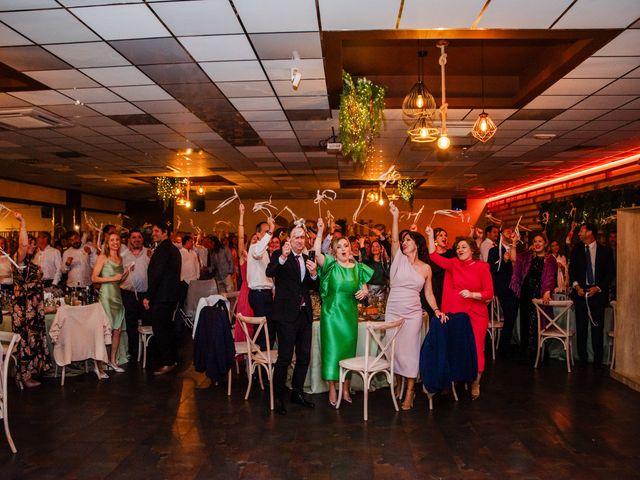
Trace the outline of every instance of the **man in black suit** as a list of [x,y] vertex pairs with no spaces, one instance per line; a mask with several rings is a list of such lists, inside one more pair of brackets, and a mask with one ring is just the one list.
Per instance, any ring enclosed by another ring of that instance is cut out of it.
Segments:
[[310,360],[313,316],[309,288],[317,289],[318,283],[316,263],[303,254],[306,236],[303,227],[293,227],[289,240],[277,251],[273,254],[265,274],[275,280],[275,296],[273,304],[273,317],[277,332],[278,344],[278,356],[275,366],[273,379],[276,398],[276,414],[285,415],[287,411],[284,402],[286,391],[286,380],[288,367],[291,363],[295,347],[296,360],[293,374],[291,402],[313,409],[314,405],[303,396],[303,387]]
[[151,310],[152,325],[155,341],[159,355],[159,361],[160,367],[154,371],[154,375],[162,375],[173,371],[177,364],[177,348],[174,328],[172,321],[179,297],[181,266],[181,255],[178,249],[174,246],[169,237],[171,232],[169,227],[162,223],[155,223],[152,229],[152,239],[157,245],[148,266],[148,298],[144,298],[144,307]]
[[575,306],[578,351],[580,363],[584,366],[588,361],[587,348],[587,341],[589,324],[591,324],[591,334],[594,353],[594,366],[601,367],[603,357],[603,341],[604,313],[609,301],[609,294],[610,286],[615,276],[615,267],[612,250],[608,247],[597,244],[595,237],[597,230],[594,224],[586,223],[581,226],[579,233],[580,242],[573,249],[569,265],[569,272],[570,282],[573,288],[571,296]]
[[501,233],[501,237],[497,246],[490,248],[488,255],[488,259],[494,287],[494,292],[500,303],[504,317],[504,323],[500,338],[499,351],[502,356],[509,356],[511,348],[511,338],[518,312],[519,303],[518,299],[510,286],[513,269],[513,267],[509,253],[513,231],[510,227],[503,227]]

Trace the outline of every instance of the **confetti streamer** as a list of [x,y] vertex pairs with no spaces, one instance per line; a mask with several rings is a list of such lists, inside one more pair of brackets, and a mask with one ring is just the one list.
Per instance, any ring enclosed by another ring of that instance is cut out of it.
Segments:
[[25,266],[19,266],[13,259],[4,249],[0,248],[0,256],[3,257],[7,258],[11,264],[15,266],[17,269],[21,269],[20,270],[25,268]]
[[224,208],[237,199],[240,202],[240,198],[235,188],[233,188],[234,195],[226,199],[220,203],[212,213],[213,215],[217,214],[220,210]]
[[202,229],[194,224],[193,218],[190,218],[190,226],[195,230],[198,235],[201,235],[202,231]]
[[393,185],[397,181],[401,179],[400,173],[395,170],[395,165],[392,165],[385,173],[381,174],[378,178],[379,181],[383,182],[381,186],[382,190],[386,189],[387,184]]
[[495,225],[502,225],[502,220],[499,219],[493,216],[489,213],[488,212],[485,216],[489,222]]
[[317,189],[317,194],[314,200],[314,204],[318,204],[318,213],[319,211],[318,217],[320,218],[322,217],[321,208],[321,204],[327,201],[331,201],[335,200],[337,195],[335,191],[330,189],[326,189],[321,192]]
[[406,220],[411,221],[412,225],[416,225],[420,216],[422,213],[424,209],[424,205],[423,205],[418,212],[410,212],[406,211],[400,213],[400,220]]
[[440,210],[433,211],[433,215],[428,225],[431,226],[434,220],[437,215],[441,215],[450,217],[454,218],[459,217],[462,222],[469,221],[469,215],[459,210],[444,209]]
[[617,215],[615,214],[610,216],[609,216],[602,219],[601,224],[604,225],[614,222],[617,220]]
[[255,203],[252,210],[254,213],[261,212],[266,215],[267,219],[273,218],[273,211],[275,211],[278,209],[272,203],[270,196],[268,201],[256,202]]
[[182,221],[179,215],[176,215],[176,220],[175,231],[179,231],[180,227],[182,223]]
[[216,227],[219,224],[223,224],[227,225],[231,227],[233,227],[233,225],[230,221],[222,220],[220,220],[218,221],[215,222]]
[[4,204],[0,203],[0,220],[2,220],[6,219],[9,215],[14,214],[15,216],[15,211],[5,206]]
[[296,223],[298,219],[298,218],[294,212],[287,206],[284,206],[275,216],[274,214],[273,218],[277,218],[280,214],[286,211],[292,216],[293,223]]
[[327,217],[327,225],[331,226],[334,222],[335,218],[328,209],[326,213]]

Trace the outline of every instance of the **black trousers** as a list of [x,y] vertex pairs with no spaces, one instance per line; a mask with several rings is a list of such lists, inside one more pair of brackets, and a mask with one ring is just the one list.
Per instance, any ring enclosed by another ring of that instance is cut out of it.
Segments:
[[143,305],[143,300],[147,297],[146,293],[138,293],[136,298],[135,292],[127,290],[121,289],[121,293],[123,304],[125,311],[125,318],[128,341],[128,349],[131,361],[136,361],[138,353],[138,343],[139,339],[138,330],[138,321],[141,320],[143,325],[152,325],[151,321],[150,310],[146,310]]
[[296,362],[293,373],[292,382],[293,392],[302,394],[305,379],[310,361],[312,330],[312,324],[305,310],[301,308],[294,322],[277,321],[276,325],[278,340],[278,357],[274,369],[274,390],[277,397],[283,402],[287,391],[286,384],[287,372],[292,360],[295,347]]
[[176,302],[155,302],[151,304],[151,317],[155,343],[157,352],[159,366],[171,366],[177,362],[177,352],[176,339],[173,322],[173,317],[176,306]]
[[[276,337],[276,330],[275,330],[272,318],[273,306],[273,295],[272,290],[268,289],[260,290],[251,290],[250,288],[248,296],[250,305],[256,317],[266,316],[267,320],[267,326],[269,330],[270,347],[273,348]],[[256,342],[264,351],[266,348],[266,338],[263,330],[257,338]]]
[[507,353],[510,348],[512,338],[512,334],[518,314],[519,304],[519,300],[511,289],[498,295],[497,296],[500,302],[503,311],[504,319],[504,323],[500,339],[499,350],[504,353]]
[[585,298],[575,295],[571,297],[574,302],[576,321],[576,327],[578,355],[581,362],[588,362],[587,343],[589,326],[591,326],[591,338],[594,355],[594,365],[598,365],[602,364],[603,356],[603,337],[605,310],[607,303],[605,295],[600,292],[588,300],[591,313],[595,325],[590,322],[586,305]]

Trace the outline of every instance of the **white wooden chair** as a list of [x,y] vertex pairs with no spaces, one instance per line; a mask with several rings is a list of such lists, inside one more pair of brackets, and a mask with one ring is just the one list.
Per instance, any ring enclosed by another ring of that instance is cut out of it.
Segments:
[[[246,351],[250,352],[247,356],[247,363],[248,385],[244,400],[247,400],[251,391],[253,374],[257,368],[259,373],[261,368],[265,369],[269,383],[270,409],[274,410],[273,379],[273,370],[278,354],[277,350],[270,349],[270,340],[266,317],[246,317],[241,314],[237,314],[237,320],[241,322],[241,326],[246,338]],[[266,351],[262,351],[256,343],[259,336],[262,330],[264,330],[266,345]],[[247,324],[254,324],[254,332],[251,336],[248,331]]]
[[[228,292],[220,294],[228,300],[229,304],[229,318],[232,334],[234,334],[234,327],[236,320],[236,309],[239,296],[239,291],[232,292]],[[247,343],[244,341],[240,342],[236,342],[234,337],[236,356],[235,364],[236,366],[236,373],[240,374],[239,366],[237,358],[240,356],[248,357]],[[232,381],[232,369],[230,369],[228,375],[228,384],[227,395],[231,397]],[[259,375],[261,388],[263,388],[261,373],[259,369]],[[256,351],[260,350],[256,347]],[[247,362],[247,368],[248,366],[248,360]]]
[[237,304],[239,297],[239,291],[232,292],[228,292],[220,294],[228,300],[229,304],[229,316],[230,324],[232,328],[235,323],[236,311]]
[[[390,385],[390,391],[395,411],[399,410],[394,391],[394,363],[395,343],[397,335],[404,323],[404,318],[389,322],[370,321],[366,322],[367,332],[365,347],[365,355],[342,360],[339,362],[340,372],[338,399],[336,410],[340,407],[343,390],[343,384],[349,371],[356,372],[363,378],[364,402],[364,420],[368,421],[368,394],[372,378],[379,373],[384,373]],[[380,350],[377,356],[370,355],[370,345],[373,340]],[[390,329],[395,329],[391,337],[382,341],[382,333],[386,333]]]
[[[573,310],[573,304],[572,300],[543,302],[541,299],[533,299],[533,303],[536,309],[538,328],[538,349],[534,368],[537,368],[543,356],[544,350],[544,345],[547,340],[556,340],[562,343],[565,351],[567,367],[568,372],[571,373],[571,366],[573,362],[572,345],[572,338],[575,334],[571,324],[571,313]],[[558,309],[558,314],[554,313],[552,319],[543,307]],[[543,327],[543,319],[547,320],[547,325]]]
[[147,368],[146,367],[147,359],[147,351],[150,340],[153,336],[153,330],[152,326],[146,325],[142,325],[140,321],[137,328],[138,334],[138,355],[137,359],[139,363],[142,355],[143,360],[142,365],[143,369]]
[[609,349],[610,369],[614,369],[615,365],[615,360],[616,356],[615,349],[615,334],[616,336],[615,330],[616,324],[617,302],[614,300],[609,303],[612,309],[612,330],[606,333],[610,339]]
[[9,361],[12,357],[15,363],[15,358],[13,354],[15,348],[20,339],[18,334],[7,332],[0,332],[0,340],[1,344],[0,349],[0,416],[3,420],[5,434],[12,453],[18,453],[10,432],[8,414],[8,392],[7,387],[8,383]]
[[495,360],[496,356],[496,345],[499,345],[502,330],[504,326],[504,314],[499,299],[494,296],[490,303],[490,317],[487,332],[490,337],[492,348],[492,359]]

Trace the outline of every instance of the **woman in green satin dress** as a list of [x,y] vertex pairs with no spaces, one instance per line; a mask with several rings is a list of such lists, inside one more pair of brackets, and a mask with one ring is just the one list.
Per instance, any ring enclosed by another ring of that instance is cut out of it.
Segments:
[[[111,233],[105,240],[104,251],[98,257],[92,273],[92,282],[101,284],[99,295],[99,300],[111,322],[112,332],[111,360],[109,365],[115,372],[125,372],[119,365],[127,362],[127,341],[126,334],[125,313],[119,286],[121,282],[129,271],[125,272],[121,257],[119,253],[121,242],[119,234]],[[106,378],[106,374],[100,370],[101,378]]]
[[[321,246],[324,223],[321,217],[318,221],[318,232],[314,247],[320,275],[320,293],[322,300],[322,307],[320,324],[322,361],[322,377],[329,382],[329,402],[334,407],[337,402],[337,384],[339,380],[339,361],[356,355],[358,327],[358,302],[368,295],[367,283],[373,275],[373,270],[365,264],[350,261],[351,247],[347,237],[332,241],[332,248],[335,256],[321,254]],[[351,404],[349,389],[350,380],[345,380],[342,399]]]

